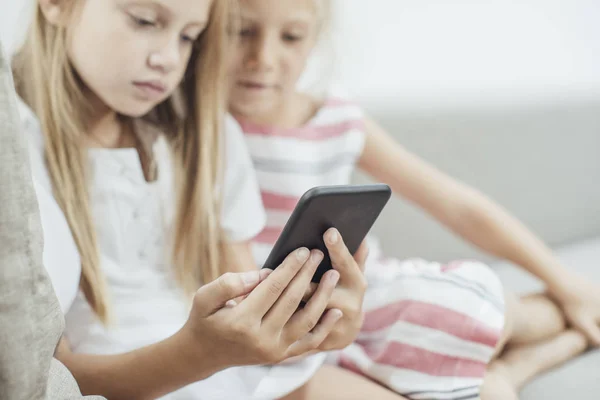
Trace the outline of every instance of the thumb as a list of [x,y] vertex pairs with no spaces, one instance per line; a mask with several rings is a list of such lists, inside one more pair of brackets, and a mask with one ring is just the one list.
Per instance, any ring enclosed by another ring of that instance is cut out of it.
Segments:
[[576,319],[573,323],[579,331],[580,330],[587,337],[591,344],[595,347],[600,347],[600,328],[596,322],[590,317],[582,316]]
[[226,273],[214,281],[203,286],[197,291],[194,297],[194,305],[201,317],[208,317],[223,307],[230,301],[248,294],[273,271],[264,269],[241,273]]

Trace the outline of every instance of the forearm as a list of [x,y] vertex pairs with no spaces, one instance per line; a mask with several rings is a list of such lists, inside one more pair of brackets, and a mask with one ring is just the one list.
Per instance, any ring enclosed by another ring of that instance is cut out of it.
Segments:
[[507,259],[521,266],[545,282],[551,291],[558,292],[562,290],[565,279],[570,274],[560,263],[545,244],[506,211],[475,190],[453,179],[399,145],[374,121],[367,119],[367,135],[360,164],[363,169],[377,180],[388,183],[394,192],[421,208],[453,231],[481,249],[496,256]]
[[[56,357],[67,366],[76,379],[84,395],[101,395],[112,400],[118,400],[155,399],[192,383],[206,378],[225,367],[216,366],[213,358],[190,353],[191,347],[187,345],[186,332],[182,331],[159,343],[124,354],[116,355],[89,355],[72,353],[61,345]],[[197,360],[204,360],[204,364],[200,364]]]
[[562,265],[550,249],[533,233],[501,207],[497,205],[482,195],[476,193],[471,196],[472,200],[466,205],[467,210],[448,224],[450,228],[462,237],[486,252],[510,261],[520,266],[546,283],[550,291],[556,291],[560,290],[565,278],[569,273]]

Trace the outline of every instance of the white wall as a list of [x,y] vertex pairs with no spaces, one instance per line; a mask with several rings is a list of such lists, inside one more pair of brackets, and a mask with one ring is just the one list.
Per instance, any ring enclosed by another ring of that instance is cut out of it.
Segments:
[[336,24],[336,53],[340,63],[336,84],[367,103],[388,107],[392,99],[395,106],[417,107],[434,103],[449,104],[456,102],[486,99],[490,101],[539,101],[549,97],[583,96],[600,94],[600,0],[369,0],[337,0],[338,20]]
[[4,47],[10,50],[12,47],[15,40],[15,32],[18,32],[23,26],[23,19],[25,11],[25,6],[31,4],[33,0],[0,0],[0,39],[2,42]]
[[[337,9],[332,38],[333,44],[325,49],[326,56],[315,63],[336,64],[326,70],[334,72],[333,86],[374,107],[420,107],[434,104],[449,105],[463,102],[496,101],[514,102],[594,95],[600,92],[600,0],[335,0]],[[35,0],[0,0],[0,38],[8,41],[19,24],[20,9]],[[323,68],[317,66],[307,76],[306,81],[311,84],[316,76],[323,77]]]

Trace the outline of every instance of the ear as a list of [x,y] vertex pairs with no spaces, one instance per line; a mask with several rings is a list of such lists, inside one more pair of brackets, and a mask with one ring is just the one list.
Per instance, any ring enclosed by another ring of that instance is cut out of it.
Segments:
[[56,26],[64,26],[66,18],[65,1],[63,0],[38,0],[39,6],[44,16],[49,23]]

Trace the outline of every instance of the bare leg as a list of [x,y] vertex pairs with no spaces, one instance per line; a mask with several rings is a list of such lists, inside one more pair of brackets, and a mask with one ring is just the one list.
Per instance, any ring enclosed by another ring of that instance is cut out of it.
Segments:
[[488,368],[481,395],[482,400],[501,400],[518,399],[518,393],[531,379],[548,370],[564,363],[583,353],[587,347],[587,341],[584,335],[576,331],[565,331],[552,338],[537,343],[513,347],[506,351],[499,359],[492,362]]
[[388,400],[406,400],[405,398],[393,392],[379,384],[354,373],[342,369],[334,366],[323,366],[305,386],[280,400],[363,400],[367,399]]
[[554,336],[566,329],[566,322],[561,310],[544,294],[539,294],[531,295],[520,298],[511,293],[505,293],[506,310],[505,325],[503,335],[496,349],[496,357],[500,355],[505,349],[508,346],[534,343]]
[[506,294],[507,304],[507,317],[511,319],[512,331],[507,339],[509,345],[531,344],[555,336],[566,329],[566,321],[560,308],[545,294],[536,294],[519,298],[513,294]]
[[536,376],[571,359],[584,352],[587,346],[587,339],[577,331],[566,331],[566,324],[560,309],[547,297],[543,295],[536,295],[518,299],[509,293],[506,298],[506,326],[503,338],[497,350],[498,358],[492,362],[488,368],[481,394],[482,400],[518,400],[518,393],[524,385]]
[[[574,331],[566,331],[566,324],[561,311],[547,296],[541,294],[518,298],[511,294],[506,294],[506,321],[504,334],[497,348],[497,357],[488,368],[481,394],[481,400],[518,400],[518,393],[527,382],[544,371],[559,365],[582,353],[588,345],[584,336]],[[380,400],[406,400],[405,398],[372,381],[348,371],[332,366],[324,366],[306,385],[282,400],[359,400],[371,398]]]

